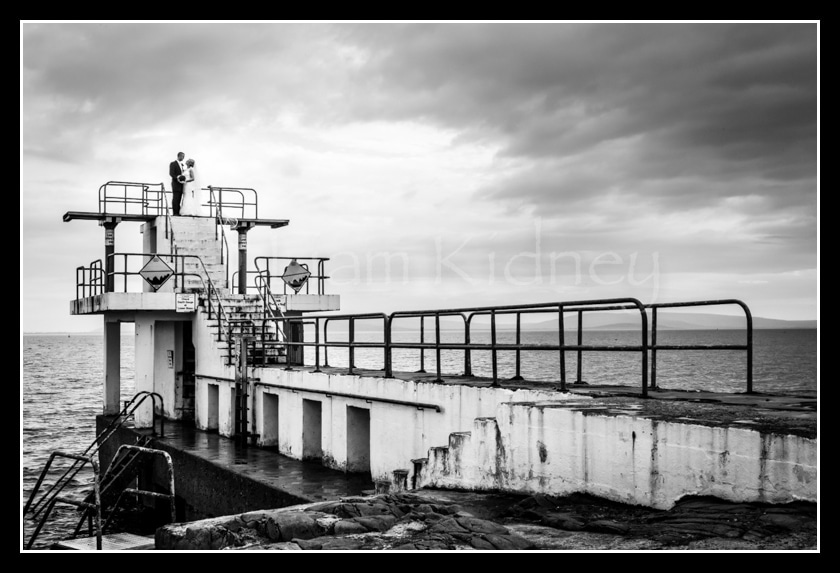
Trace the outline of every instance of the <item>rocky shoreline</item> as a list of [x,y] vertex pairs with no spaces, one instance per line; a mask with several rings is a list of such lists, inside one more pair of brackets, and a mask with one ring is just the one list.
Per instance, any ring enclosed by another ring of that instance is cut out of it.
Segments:
[[435,490],[418,490],[402,493],[349,498],[158,527],[155,537],[157,550],[293,550],[402,551],[425,550],[533,551],[740,550],[818,551],[818,504],[799,502],[782,505],[733,503],[711,498],[686,498],[668,511],[614,503],[587,495],[555,496],[536,495],[532,496]]

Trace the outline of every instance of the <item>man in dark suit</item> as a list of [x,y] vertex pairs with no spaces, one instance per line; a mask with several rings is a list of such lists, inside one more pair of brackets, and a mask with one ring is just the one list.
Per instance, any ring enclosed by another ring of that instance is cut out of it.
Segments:
[[184,163],[185,154],[182,152],[177,153],[177,160],[170,163],[169,169],[172,182],[172,206],[173,216],[180,216],[180,208],[183,192],[183,184],[185,177],[183,174],[185,168]]

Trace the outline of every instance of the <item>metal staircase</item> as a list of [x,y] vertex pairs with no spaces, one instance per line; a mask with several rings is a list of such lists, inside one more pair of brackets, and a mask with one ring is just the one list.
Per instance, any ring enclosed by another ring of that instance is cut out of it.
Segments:
[[[99,451],[112,435],[129,420],[138,407],[148,399],[152,400],[153,416],[152,435],[163,437],[163,416],[159,420],[160,433],[155,431],[157,401],[160,400],[160,411],[163,412],[163,399],[158,393],[144,391],[138,393],[126,403],[123,409],[80,455],[57,451],[52,452],[24,506],[23,517],[37,520],[37,524],[31,536],[25,542],[25,549],[30,549],[45,525],[56,504],[61,503],[75,506],[82,511],[82,516],[72,536],[76,538],[86,520],[88,524],[88,535],[96,538],[96,548],[101,550],[103,531],[111,520],[122,498],[126,493],[156,497],[166,497],[170,499],[171,517],[174,522],[174,477],[171,460],[165,452],[148,448],[149,437],[145,437],[136,446],[122,446],[104,474],[100,474],[98,459]],[[160,455],[167,459],[171,478],[169,494],[163,494],[130,488],[141,465],[149,455]],[[65,489],[71,484],[78,473],[88,465],[93,471],[93,488],[82,500],[74,499],[62,495]],[[60,458],[73,460],[70,466],[38,497],[55,460]],[[103,513],[107,513],[106,521],[103,526]]]
[[285,364],[286,353],[281,332],[273,321],[264,322],[265,308],[260,295],[238,295],[230,294],[220,296],[221,314],[224,319],[213,321],[213,312],[218,313],[218,309],[213,309],[206,298],[201,310],[210,321],[210,327],[213,331],[218,349],[228,365],[236,365],[235,340],[244,337],[248,339],[248,363],[252,365],[270,365]]

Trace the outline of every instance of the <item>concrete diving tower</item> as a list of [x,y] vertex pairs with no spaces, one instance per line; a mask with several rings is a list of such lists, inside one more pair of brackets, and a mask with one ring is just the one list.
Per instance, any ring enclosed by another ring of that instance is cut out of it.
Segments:
[[[302,316],[305,312],[339,310],[339,296],[325,293],[325,258],[260,255],[248,261],[248,232],[257,227],[276,229],[288,226],[289,220],[259,217],[256,190],[244,188],[210,187],[202,189],[200,216],[172,216],[169,206],[172,194],[160,184],[109,181],[100,187],[97,211],[67,211],[62,218],[66,222],[78,220],[97,221],[105,230],[104,257],[76,268],[76,296],[70,303],[71,315],[101,314],[104,318],[104,367],[103,414],[116,414],[120,409],[120,322],[135,324],[135,389],[157,392],[163,397],[164,417],[192,422],[195,414],[195,373],[233,378],[239,340],[261,334],[248,350],[251,363],[258,359],[264,364],[291,364],[303,360],[296,347],[289,353],[282,343],[300,336],[303,326],[293,321],[271,322],[270,318]],[[142,252],[118,252],[115,229],[123,222],[141,223]],[[151,424],[151,404],[134,415],[139,428]],[[236,250],[236,267],[231,274],[231,246]],[[289,281],[289,268],[296,272]]]

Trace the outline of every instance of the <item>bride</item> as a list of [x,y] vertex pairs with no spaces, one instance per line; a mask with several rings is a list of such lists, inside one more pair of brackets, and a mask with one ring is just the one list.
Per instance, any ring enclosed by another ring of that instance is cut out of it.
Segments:
[[180,212],[181,216],[199,216],[201,204],[200,193],[201,189],[198,180],[197,171],[195,167],[195,160],[191,158],[186,161],[187,168],[185,172],[186,179],[184,182],[183,194]]

